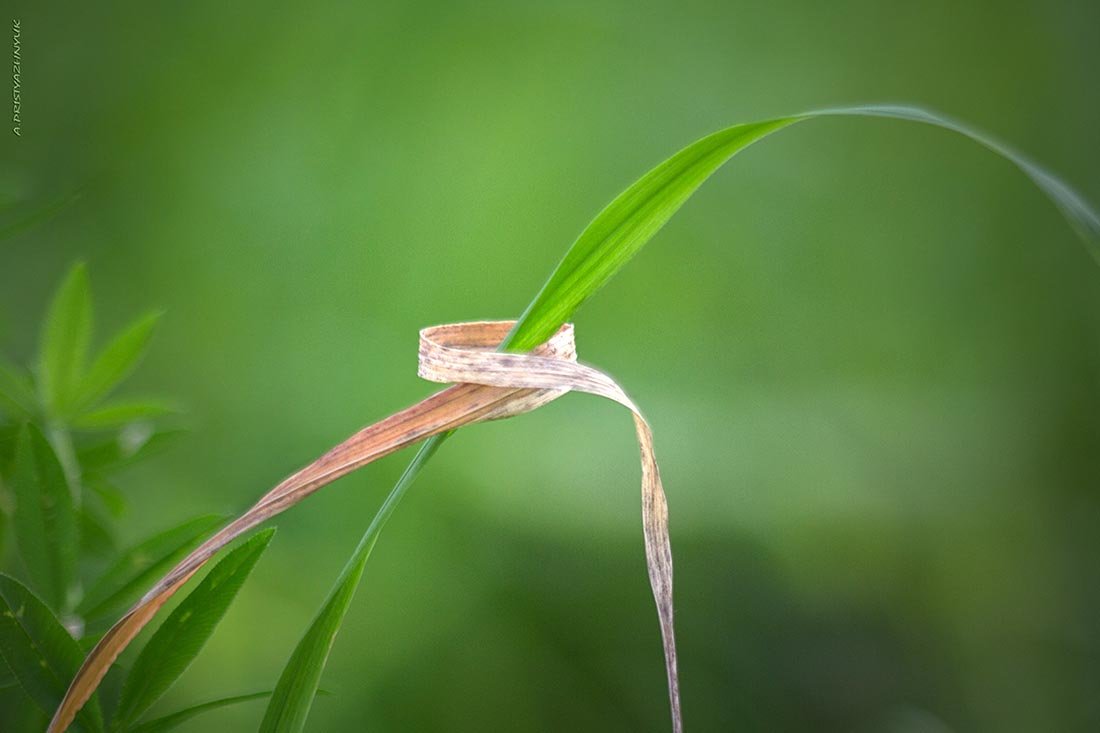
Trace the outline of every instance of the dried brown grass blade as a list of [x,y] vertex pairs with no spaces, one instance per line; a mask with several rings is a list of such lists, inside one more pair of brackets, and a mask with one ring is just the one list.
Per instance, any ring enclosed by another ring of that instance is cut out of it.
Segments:
[[493,352],[508,333],[513,321],[452,324],[422,330],[418,374],[429,381],[456,384],[406,409],[365,428],[273,488],[251,508],[198,547],[166,575],[108,631],[84,661],[48,727],[48,733],[64,732],[99,684],[111,664],[171,596],[219,550],[240,536],[340,477],[378,459],[431,436],[477,422],[514,416],[534,409],[570,391],[588,392],[617,402],[632,410],[641,452],[643,525],[650,580],[657,605],[664,646],[674,731],[681,732],[672,600],[672,562],[669,542],[667,506],[654,453],[650,428],[633,402],[607,374],[577,363],[572,325],[564,325],[549,341],[527,354]]

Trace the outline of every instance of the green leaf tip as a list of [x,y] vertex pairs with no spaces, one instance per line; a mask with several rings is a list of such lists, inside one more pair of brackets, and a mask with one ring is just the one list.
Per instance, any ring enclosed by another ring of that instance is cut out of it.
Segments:
[[86,263],[77,262],[70,269],[53,297],[40,335],[39,356],[39,384],[43,403],[53,414],[61,414],[68,408],[74,398],[85,366],[92,327],[92,306]]
[[930,125],[957,133],[988,149],[1015,165],[1055,204],[1096,260],[1100,263],[1100,214],[1066,183],[1026,157],[975,128],[927,110],[897,105],[867,105],[832,108],[752,123],[735,125],[707,136],[687,146],[642,176],[609,204],[582,231],[517,324],[508,346],[515,351],[526,351],[550,337],[590,297],[609,281],[660,229],[701,184],[738,152],[779,130],[810,119],[843,116],[891,118]]
[[833,116],[853,116],[876,117],[904,120],[929,125],[957,133],[986,148],[1011,163],[1029,178],[1056,206],[1075,232],[1085,244],[1091,255],[1100,263],[1100,213],[1086,201],[1082,195],[1058,177],[1013,148],[986,133],[945,115],[920,108],[901,105],[863,105],[861,106],[829,108],[801,115],[800,119]]
[[153,311],[139,318],[123,329],[102,349],[80,382],[78,393],[74,398],[73,411],[78,412],[94,405],[118,386],[136,367],[144,355],[153,333],[163,314],[163,311]]

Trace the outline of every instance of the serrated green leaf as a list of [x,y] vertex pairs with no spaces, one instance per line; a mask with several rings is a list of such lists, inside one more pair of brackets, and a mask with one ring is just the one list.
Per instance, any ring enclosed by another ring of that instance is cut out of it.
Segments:
[[78,414],[87,408],[94,405],[113,390],[137,366],[145,352],[153,332],[162,314],[158,312],[152,312],[140,318],[117,334],[95,359],[80,384],[73,406],[73,414]]
[[162,416],[174,412],[173,408],[165,403],[154,401],[130,401],[107,404],[80,414],[70,420],[71,426],[76,429],[87,430],[97,430],[115,428],[135,421],[149,419]]
[[17,420],[32,419],[38,411],[38,402],[34,392],[33,382],[29,374],[17,366],[0,360],[0,409],[12,418]]
[[201,714],[221,708],[237,704],[265,698],[271,695],[271,691],[265,691],[220,699],[196,705],[129,728],[126,733],[164,733]]
[[44,405],[54,414],[64,414],[77,394],[85,366],[92,325],[92,310],[87,272],[83,262],[72,267],[53,298],[40,338],[39,371],[39,385]]
[[276,529],[270,528],[260,532],[227,554],[165,620],[142,650],[132,666],[122,690],[115,719],[123,727],[134,721],[158,699],[190,665],[210,636],[270,542]]
[[115,563],[89,588],[77,610],[90,621],[100,619],[135,600],[149,583],[182,557],[216,526],[224,520],[220,515],[205,515],[190,520],[152,536],[123,553]]
[[17,443],[11,482],[16,502],[13,520],[17,545],[35,586],[55,609],[64,611],[67,594],[73,579],[76,561],[78,537],[77,521],[69,488],[60,463],[50,444],[35,425],[28,424],[21,430]]
[[433,455],[438,443],[430,440],[425,443],[375,516],[354,552],[347,562],[324,604],[297,645],[280,676],[260,727],[261,733],[296,733],[302,730],[318,690],[322,673],[335,638],[358,586],[367,560],[386,522],[423,466]]
[[[43,712],[51,713],[61,700],[69,682],[81,664],[84,656],[79,646],[44,603],[28,589],[13,578],[0,573],[0,654],[28,696]],[[77,718],[87,730],[103,731],[103,719],[97,698],[93,697]]]

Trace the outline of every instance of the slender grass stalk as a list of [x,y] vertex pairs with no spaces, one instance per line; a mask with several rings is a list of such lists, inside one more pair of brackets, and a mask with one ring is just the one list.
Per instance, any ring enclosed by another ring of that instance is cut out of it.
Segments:
[[342,571],[327,599],[294,651],[279,679],[260,726],[260,733],[270,733],[302,730],[314,700],[329,651],[360,581],[367,560],[383,528],[397,506],[424,466],[452,432],[446,432],[424,441],[374,517]]

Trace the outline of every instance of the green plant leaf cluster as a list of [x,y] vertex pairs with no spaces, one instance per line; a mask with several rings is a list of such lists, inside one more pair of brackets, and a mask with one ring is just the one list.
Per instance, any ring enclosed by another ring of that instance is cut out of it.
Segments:
[[[132,664],[124,682],[110,731],[167,730],[201,713],[258,697],[251,695],[229,698],[187,708],[143,724],[136,723],[184,672],[205,645],[270,542],[275,528],[261,531],[226,554],[163,622]],[[0,654],[10,686],[17,686],[46,716],[54,711],[84,657],[85,651],[42,600],[12,577],[0,574]],[[77,724],[87,731],[105,731],[104,717],[97,695],[78,714]]]
[[[159,427],[154,421],[175,411],[162,400],[112,399],[112,395],[142,360],[161,316],[155,311],[138,318],[91,355],[93,312],[86,268],[79,263],[71,269],[53,297],[42,329],[38,353],[30,370],[0,359],[0,546],[11,540],[11,552],[0,554],[9,560],[0,573],[0,731],[40,731],[62,698],[85,655],[103,630],[157,578],[225,519],[207,514],[177,524],[119,551],[112,522],[126,511],[125,494],[115,485],[115,473],[156,453],[181,431]],[[158,628],[128,670],[116,665],[110,674],[125,678],[115,710],[105,717],[98,694],[77,715],[76,728],[86,731],[166,731],[206,711],[258,697],[250,694],[192,706],[145,723],[138,722],[190,664],[204,646],[269,543],[274,529],[263,530],[227,553]],[[6,710],[24,711],[19,716],[3,717]]]
[[[78,421],[98,414],[97,427],[113,427],[126,422],[134,410],[134,403],[129,402],[130,411],[121,411],[118,420],[112,422],[101,416],[113,406],[102,403],[140,363],[161,316],[161,312],[151,312],[141,316],[114,336],[89,363],[88,356],[92,334],[93,316],[90,290],[86,267],[78,263],[70,271],[54,296],[41,333],[37,369],[38,405],[49,418]],[[150,408],[155,410],[158,404],[154,402]]]
[[161,315],[153,311],[137,319],[96,351],[92,350],[93,308],[86,266],[79,262],[70,269],[49,303],[40,332],[38,349],[28,370],[0,358],[0,552],[6,542],[14,549],[2,569],[20,578],[75,629],[85,621],[77,612],[90,578],[118,550],[112,521],[125,511],[125,497],[114,485],[113,474],[150,454],[170,434],[152,421],[172,412],[163,401],[126,399],[111,402],[111,396],[141,362]]

